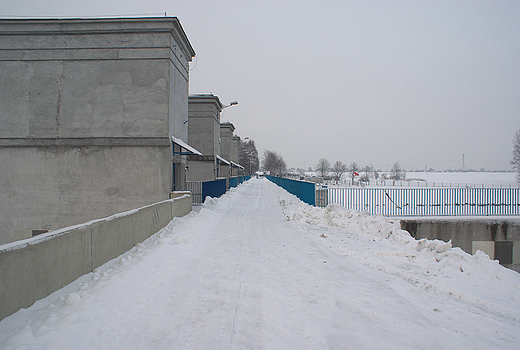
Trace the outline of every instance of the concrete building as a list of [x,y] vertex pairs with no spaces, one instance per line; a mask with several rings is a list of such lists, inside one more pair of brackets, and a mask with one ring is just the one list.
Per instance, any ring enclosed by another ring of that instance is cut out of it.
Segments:
[[242,168],[244,167],[239,164],[239,152],[240,138],[238,135],[234,135],[232,139],[232,146],[231,157],[230,162],[232,162],[231,176],[238,176],[238,173],[239,169],[244,169]]
[[224,177],[237,176],[238,162],[238,149],[240,138],[233,134],[235,127],[229,122],[220,123],[220,114],[223,109],[237,103],[236,101],[227,106],[223,106],[217,96],[210,94],[201,94],[199,95],[189,95],[189,101],[188,138],[189,144],[202,153],[202,155],[193,155],[189,156],[189,171],[187,174],[187,181],[210,181]]
[[189,169],[187,176],[187,181],[210,181],[214,180],[219,176],[220,150],[220,113],[223,106],[217,96],[210,94],[203,95],[190,95],[188,99],[189,103],[188,116],[188,143],[203,154],[189,156]]
[[221,167],[221,177],[230,177],[231,175],[232,164],[230,161],[232,157],[233,149],[233,135],[235,128],[233,124],[228,121],[224,121],[226,122],[221,122],[220,127],[220,137],[221,141],[220,152],[220,156],[225,159],[228,160],[228,164],[223,164]]
[[188,118],[188,65],[195,53],[177,18],[132,18],[128,19],[96,19],[0,20],[0,213],[0,244],[42,232],[84,222],[166,199],[171,191],[185,189],[186,156],[197,152],[186,144],[188,132],[185,122]]

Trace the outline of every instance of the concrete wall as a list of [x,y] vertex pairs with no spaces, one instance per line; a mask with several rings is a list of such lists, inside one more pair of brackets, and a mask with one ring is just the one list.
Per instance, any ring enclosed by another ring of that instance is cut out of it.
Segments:
[[510,267],[520,272],[520,221],[503,219],[499,220],[487,219],[466,221],[422,219],[412,220],[401,220],[401,228],[408,231],[411,235],[417,239],[427,238],[428,239],[437,239],[447,241],[451,240],[454,247],[458,247],[470,254],[474,254],[477,250],[481,250],[488,254],[492,260],[496,258],[495,254],[496,242],[513,242],[513,251],[512,264],[506,266]]
[[239,164],[239,151],[240,137],[236,135],[235,134],[232,138],[232,147],[230,160],[236,163],[237,164]]
[[14,138],[21,137],[69,138],[102,137],[150,137],[187,136],[187,128],[182,126],[182,118],[187,116],[188,64],[194,54],[176,18],[154,19],[61,20],[0,20],[0,72],[2,81],[0,99],[3,107],[0,113],[0,121],[4,126],[0,132],[0,137]]
[[220,154],[220,113],[222,105],[218,97],[213,95],[190,95],[188,99],[189,116],[188,123],[188,141],[190,145],[199,151],[204,155],[215,155]]
[[233,163],[237,164],[232,166],[231,172],[231,176],[238,176],[239,169],[236,165],[240,165],[239,164],[239,153],[240,137],[236,135],[235,134],[232,138],[232,145],[230,161],[235,162]]
[[235,128],[233,124],[229,122],[222,122],[220,125],[220,135],[221,141],[220,152],[220,156],[227,160],[231,160],[233,149],[232,151],[233,145],[233,140],[232,142],[233,134]]
[[1,244],[32,236],[32,229],[52,230],[84,222],[163,200],[169,196],[170,156],[170,146],[156,147],[83,147],[79,148],[63,147],[11,147],[8,152],[0,152],[0,164],[7,165],[0,167],[0,230],[3,234]]
[[486,220],[481,221],[475,220],[470,221],[426,220],[401,220],[401,227],[411,233],[417,239],[426,238],[447,241],[452,240],[452,245],[458,247],[471,254],[473,241],[520,241],[520,223],[515,221],[501,220]]
[[213,181],[216,177],[216,162],[214,156],[190,156],[189,165],[189,170],[187,174],[187,181]]
[[187,141],[187,126],[183,122],[188,116],[188,63],[195,54],[177,18],[136,18],[121,19],[0,20],[0,126],[0,244],[30,235],[33,230],[50,230],[101,217],[166,199],[173,186],[172,162],[177,164],[176,180],[180,189],[185,178],[186,156],[172,157],[171,135]]
[[33,302],[46,296],[96,268],[124,253],[164,227],[175,217],[182,217],[192,210],[192,200],[190,194],[183,193],[180,197],[164,201],[106,218],[44,234],[36,237],[0,246],[0,320],[22,308],[30,306]]
[[188,138],[189,145],[193,147],[203,154],[203,156],[189,156],[189,169],[187,176],[187,181],[211,181],[215,179],[217,175],[217,166],[215,156],[220,154],[221,145],[220,140],[220,114],[222,105],[218,97],[213,95],[190,95],[188,101],[189,101]]
[[[232,156],[233,148],[233,133],[235,129],[234,125],[229,122],[222,122],[220,125],[220,135],[221,141],[220,152],[220,156],[230,162]],[[220,174],[221,177],[231,177],[231,165],[221,165],[221,169]]]

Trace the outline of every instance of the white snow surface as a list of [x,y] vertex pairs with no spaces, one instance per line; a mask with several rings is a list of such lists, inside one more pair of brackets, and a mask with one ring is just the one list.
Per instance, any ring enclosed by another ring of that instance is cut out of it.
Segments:
[[399,228],[398,222],[345,209],[334,204],[322,209],[309,206],[265,179],[252,179],[217,199],[207,199],[200,209],[182,218],[176,218],[165,228],[128,252],[32,305],[0,321],[0,349],[435,349],[520,349],[520,274],[501,266],[481,252],[471,256],[447,243],[435,240],[416,240]]

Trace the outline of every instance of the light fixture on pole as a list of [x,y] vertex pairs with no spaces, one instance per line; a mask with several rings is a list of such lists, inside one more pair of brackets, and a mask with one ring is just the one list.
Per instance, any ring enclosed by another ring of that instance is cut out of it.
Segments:
[[238,101],[234,101],[230,102],[230,103],[231,104],[223,106],[222,109],[223,109],[227,108],[231,106],[238,105]]

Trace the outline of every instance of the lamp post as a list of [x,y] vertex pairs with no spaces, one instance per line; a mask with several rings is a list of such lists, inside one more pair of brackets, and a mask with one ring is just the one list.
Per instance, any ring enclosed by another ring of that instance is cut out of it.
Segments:
[[223,106],[221,110],[222,110],[231,106],[238,105],[238,101],[233,101],[228,104],[230,105],[227,105]]

